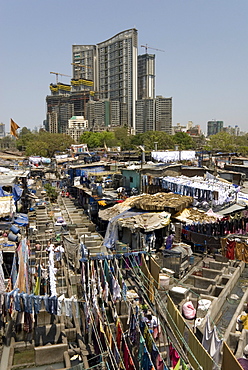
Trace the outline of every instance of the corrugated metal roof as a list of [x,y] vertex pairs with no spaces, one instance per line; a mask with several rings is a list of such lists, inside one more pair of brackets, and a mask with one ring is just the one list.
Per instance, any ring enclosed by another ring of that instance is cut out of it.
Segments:
[[235,212],[241,211],[245,209],[246,207],[236,204],[234,204],[222,210],[217,212],[219,214],[224,216],[232,213]]

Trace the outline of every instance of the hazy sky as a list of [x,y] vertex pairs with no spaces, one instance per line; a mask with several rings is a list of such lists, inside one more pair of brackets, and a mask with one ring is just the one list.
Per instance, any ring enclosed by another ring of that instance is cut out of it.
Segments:
[[[156,54],[156,95],[173,98],[173,125],[179,122],[185,125],[190,119],[195,124],[200,124],[203,131],[206,132],[206,122],[212,119],[223,120],[225,126],[237,125],[244,131],[248,131],[248,106],[247,102],[248,78],[247,70],[248,62],[248,0],[122,0],[89,1],[78,0],[2,0],[0,10],[0,45],[1,57],[0,80],[0,121],[6,125],[6,131],[9,131],[10,118],[14,119],[21,127],[25,126],[29,128],[40,127],[46,116],[46,96],[50,94],[49,84],[56,81],[56,76],[51,71],[71,75],[72,44],[96,44],[105,40],[126,29],[135,27],[138,31],[139,54],[144,54],[144,49],[140,45],[147,44],[154,48],[161,49],[166,52],[147,50]],[[70,83],[69,77],[61,77],[60,82]]]

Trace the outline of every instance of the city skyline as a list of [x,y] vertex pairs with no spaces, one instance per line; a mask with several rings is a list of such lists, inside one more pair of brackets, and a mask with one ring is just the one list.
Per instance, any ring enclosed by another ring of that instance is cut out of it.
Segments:
[[[151,4],[146,1],[126,2],[117,6],[112,0],[97,4],[94,8],[85,2],[76,0],[72,4],[62,0],[59,4],[51,1],[34,2],[27,0],[20,2],[13,0],[2,5],[2,38],[0,42],[2,54],[1,67],[1,109],[0,122],[4,123],[8,132],[10,118],[14,119],[20,127],[39,128],[46,117],[46,96],[50,94],[49,89],[50,82],[55,83],[55,76],[49,73],[52,71],[72,76],[71,49],[73,44],[95,44],[127,29],[135,27],[138,31],[138,55],[144,54],[146,49],[140,46],[148,44],[148,53],[155,53],[156,90],[155,94],[173,98],[173,127],[179,122],[184,126],[189,120],[200,126],[205,134],[207,122],[213,119],[224,121],[225,126],[239,126],[241,131],[247,131],[247,77],[246,69],[248,53],[245,47],[248,28],[246,21],[248,2],[241,0],[237,3],[232,1],[202,2],[196,0],[165,2],[156,1]],[[61,76],[61,82],[69,83],[69,77]],[[165,51],[157,51],[151,48]]]

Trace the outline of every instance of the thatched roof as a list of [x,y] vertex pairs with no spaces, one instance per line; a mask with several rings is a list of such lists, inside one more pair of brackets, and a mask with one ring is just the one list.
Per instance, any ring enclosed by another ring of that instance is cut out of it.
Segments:
[[192,204],[194,198],[171,193],[157,193],[153,195],[149,194],[143,194],[136,196],[131,197],[126,199],[125,201],[105,210],[99,210],[99,216],[101,219],[108,220],[118,215],[124,211],[133,208],[140,210],[149,211],[155,211],[159,212],[166,211],[173,214],[182,210],[186,208]]

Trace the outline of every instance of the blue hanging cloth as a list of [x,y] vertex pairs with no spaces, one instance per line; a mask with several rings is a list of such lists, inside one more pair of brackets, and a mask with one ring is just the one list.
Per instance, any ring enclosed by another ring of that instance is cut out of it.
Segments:
[[19,187],[19,186],[15,184],[13,187],[12,191],[14,200],[15,202],[19,200],[21,197],[23,190],[23,189]]

